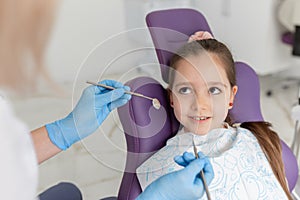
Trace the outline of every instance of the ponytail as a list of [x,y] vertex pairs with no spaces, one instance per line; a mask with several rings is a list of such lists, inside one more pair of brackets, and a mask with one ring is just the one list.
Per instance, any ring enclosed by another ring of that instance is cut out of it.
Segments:
[[289,190],[286,180],[285,172],[284,167],[283,160],[277,158],[282,158],[282,150],[281,146],[280,139],[277,133],[272,130],[271,129],[271,124],[267,122],[245,122],[240,125],[242,127],[251,131],[258,141],[260,146],[271,166],[272,170],[279,182],[286,194],[289,200],[293,200]]

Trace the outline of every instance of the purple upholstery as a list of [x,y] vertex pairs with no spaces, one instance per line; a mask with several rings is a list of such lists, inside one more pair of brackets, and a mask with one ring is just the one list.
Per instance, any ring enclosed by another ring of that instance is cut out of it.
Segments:
[[261,113],[260,100],[260,87],[258,78],[256,73],[251,67],[246,64],[242,62],[235,62],[237,82],[238,87],[238,91],[235,98],[234,105],[230,112],[231,119],[233,123],[251,122],[258,121],[264,121]]
[[161,73],[164,81],[168,83],[168,68],[170,59],[179,47],[186,43],[190,35],[191,35],[197,31],[201,30],[210,32],[213,35],[207,22],[205,18],[202,14],[195,10],[189,9],[169,9],[171,10],[156,11],[149,13],[146,17],[146,22],[153,40],[159,62],[161,66]]
[[[235,62],[238,91],[234,101],[234,105],[230,112],[231,119],[233,123],[251,122],[260,121],[264,121],[261,111],[260,104],[260,89],[259,80],[257,75],[255,71],[248,65],[242,62]],[[294,188],[298,178],[298,166],[296,158],[290,148],[281,140],[282,150],[282,157],[284,164],[286,176],[288,183],[290,191]]]
[[[166,91],[158,82],[151,78],[147,77],[140,77],[134,79],[127,83],[133,91],[138,92],[153,97],[158,98],[162,105],[161,110],[155,110],[151,105],[151,101],[141,98],[133,96],[131,101],[117,110],[125,133],[128,151],[126,163],[126,167],[117,199],[126,200],[132,200],[136,198],[141,191],[135,172],[135,169],[145,160],[159,149],[165,145],[166,140],[174,135],[177,131],[179,127],[179,123],[174,116],[173,111],[169,104]],[[187,41],[189,35],[200,30],[205,30],[211,32],[209,27],[203,15],[197,11],[190,9],[175,9],[171,10],[157,11],[148,14],[146,18],[153,41],[156,48],[156,51],[161,68],[162,77],[166,81],[168,77],[168,66],[171,53],[176,51],[183,43]],[[264,121],[260,109],[260,102],[259,81],[257,76],[253,69],[244,63],[236,62],[237,78],[237,83],[240,89],[236,97],[231,113],[235,122],[256,121]],[[290,191],[294,188],[298,175],[298,166],[294,155],[284,142],[282,142],[283,155]],[[164,30],[150,27],[157,27],[168,28]],[[165,31],[171,29],[176,31]]]
[[286,143],[281,140],[282,150],[282,157],[284,165],[286,175],[286,179],[287,178],[290,191],[291,191],[294,189],[298,179],[298,174],[299,170],[296,158],[292,151],[291,150],[287,145]]
[[135,171],[137,167],[154,153],[165,145],[166,140],[176,134],[179,127],[179,123],[174,116],[173,111],[169,104],[166,91],[160,84],[160,83],[153,79],[148,77],[140,77],[129,81],[126,85],[130,86],[132,91],[136,92],[159,99],[162,106],[159,110],[154,109],[150,101],[146,99],[134,96],[128,104],[119,108],[118,112],[125,134],[127,145],[127,152],[126,166],[121,185],[118,196],[118,199],[123,200],[132,200],[136,198],[141,191],[141,189],[136,176]]

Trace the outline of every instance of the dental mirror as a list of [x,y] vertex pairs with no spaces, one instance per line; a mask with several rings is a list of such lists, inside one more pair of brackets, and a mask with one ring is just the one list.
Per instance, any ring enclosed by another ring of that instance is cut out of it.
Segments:
[[[129,91],[125,91],[125,93],[140,97],[148,99],[152,101],[152,104],[154,108],[158,110],[159,108],[160,110],[161,105],[158,99],[157,98],[153,98],[146,96],[142,94]],[[91,84],[93,85],[102,87],[113,90],[116,89],[116,88],[102,84],[96,83],[89,81],[88,81],[85,83]]]

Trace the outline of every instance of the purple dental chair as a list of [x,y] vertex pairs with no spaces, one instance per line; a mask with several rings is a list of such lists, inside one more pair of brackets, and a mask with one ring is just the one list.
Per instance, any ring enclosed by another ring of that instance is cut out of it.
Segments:
[[[117,110],[124,130],[127,144],[127,155],[126,166],[123,177],[118,196],[118,200],[133,200],[142,192],[135,171],[137,167],[158,150],[163,147],[168,139],[176,134],[180,125],[174,116],[173,111],[168,102],[168,96],[166,91],[159,82],[149,77],[138,77],[126,83],[131,87],[132,91],[136,92],[159,99],[162,105],[159,110],[155,110],[149,100],[133,96],[130,102]],[[149,28],[161,68],[161,73],[163,78],[167,83],[168,77],[168,69],[169,61],[173,53],[183,44],[187,41],[188,36],[199,30],[211,31],[203,15],[197,11],[190,9],[174,9],[153,12],[147,15],[146,21]],[[263,121],[260,106],[260,89],[258,77],[254,70],[246,64],[241,62],[236,62],[237,82],[239,89],[234,102],[234,107],[230,112],[234,122],[239,123],[249,121]],[[289,147],[282,141],[282,154],[285,166],[286,174],[290,190],[291,192],[295,186],[298,176],[298,167],[296,159]]]

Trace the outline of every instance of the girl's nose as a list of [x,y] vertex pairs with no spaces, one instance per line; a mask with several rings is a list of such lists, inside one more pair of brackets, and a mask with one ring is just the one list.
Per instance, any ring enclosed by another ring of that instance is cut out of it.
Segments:
[[211,99],[209,95],[201,94],[197,94],[194,96],[194,100],[192,106],[193,110],[206,110],[210,108],[211,104]]

